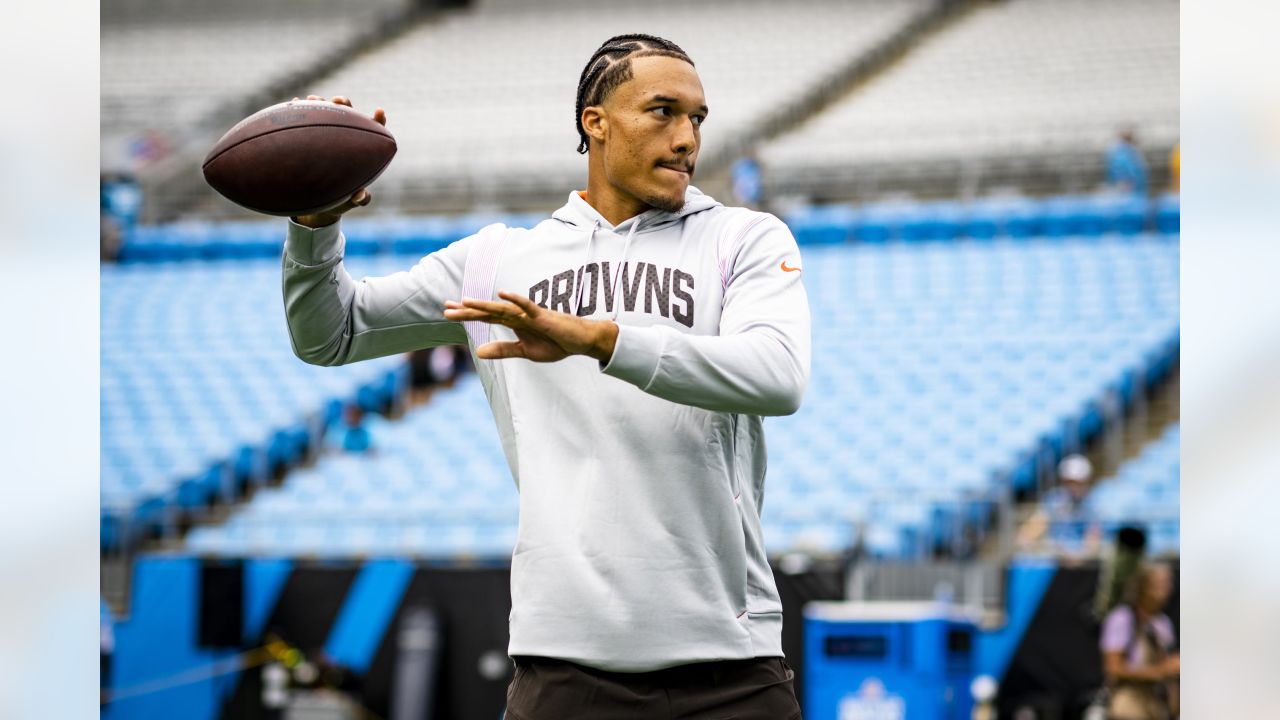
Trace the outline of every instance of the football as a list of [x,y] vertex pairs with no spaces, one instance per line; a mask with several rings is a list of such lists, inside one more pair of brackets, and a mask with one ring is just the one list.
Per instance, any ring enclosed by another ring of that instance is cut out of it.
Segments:
[[355,192],[370,185],[387,167],[398,149],[394,137],[383,125],[351,108],[326,101],[296,100],[268,107],[235,124],[214,146],[203,161],[203,174],[209,185],[230,201],[257,212],[278,216],[296,216],[324,211],[345,202]]

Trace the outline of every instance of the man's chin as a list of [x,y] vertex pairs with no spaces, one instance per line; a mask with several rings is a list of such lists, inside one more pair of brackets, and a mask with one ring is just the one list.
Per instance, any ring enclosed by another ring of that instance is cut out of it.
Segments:
[[673,213],[680,211],[684,205],[684,198],[661,197],[650,200],[648,204],[653,207],[666,212]]
[[655,194],[645,199],[646,204],[652,207],[671,213],[677,212],[683,208],[685,201],[685,186],[680,189],[677,193],[671,192],[660,194]]

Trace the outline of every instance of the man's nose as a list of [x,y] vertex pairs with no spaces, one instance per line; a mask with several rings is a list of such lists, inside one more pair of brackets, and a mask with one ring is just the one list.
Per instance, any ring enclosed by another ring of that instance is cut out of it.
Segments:
[[697,140],[692,117],[686,116],[683,122],[676,123],[674,133],[672,140],[672,148],[673,152],[688,155],[696,150],[696,144]]

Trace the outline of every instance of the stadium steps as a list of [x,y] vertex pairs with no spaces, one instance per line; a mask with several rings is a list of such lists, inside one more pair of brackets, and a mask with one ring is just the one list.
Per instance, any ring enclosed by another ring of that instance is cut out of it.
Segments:
[[[1100,483],[1114,476],[1123,464],[1139,456],[1146,447],[1161,437],[1167,429],[1180,422],[1180,372],[1176,365],[1168,377],[1149,392],[1144,403],[1136,403],[1114,428],[1106,431],[1089,444],[1084,453],[1093,467],[1095,484]],[[1033,499],[1018,506],[1018,525],[1033,513],[1038,503]],[[989,555],[997,551],[993,545],[983,549]]]
[[1154,390],[1147,399],[1146,406],[1138,405],[1127,417],[1117,432],[1111,434],[1088,455],[1095,469],[1095,477],[1100,481],[1113,476],[1123,463],[1136,457],[1152,442],[1159,438],[1169,426],[1176,424],[1180,421],[1180,375],[1176,367],[1168,379]]
[[[1085,454],[1094,469],[1094,486],[1100,485],[1113,478],[1124,464],[1140,456],[1147,447],[1161,438],[1169,428],[1180,422],[1180,371],[1176,364],[1166,379],[1153,388],[1141,402],[1137,402],[1115,427],[1105,431],[1085,448]],[[1021,527],[1038,509],[1038,501],[1034,498],[1018,505],[1015,515],[1017,527]],[[989,558],[998,557],[1002,552],[994,539],[983,548],[982,556]]]

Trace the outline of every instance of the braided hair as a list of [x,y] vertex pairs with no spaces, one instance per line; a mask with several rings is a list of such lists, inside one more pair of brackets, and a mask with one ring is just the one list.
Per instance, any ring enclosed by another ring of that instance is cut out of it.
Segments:
[[600,104],[618,87],[632,78],[631,58],[654,56],[672,57],[686,62],[692,66],[693,62],[679,46],[667,40],[647,34],[628,34],[613,37],[603,43],[595,52],[582,71],[577,89],[576,104],[576,125],[580,138],[577,153],[584,154],[588,151],[588,137],[583,126],[581,116],[586,107]]

